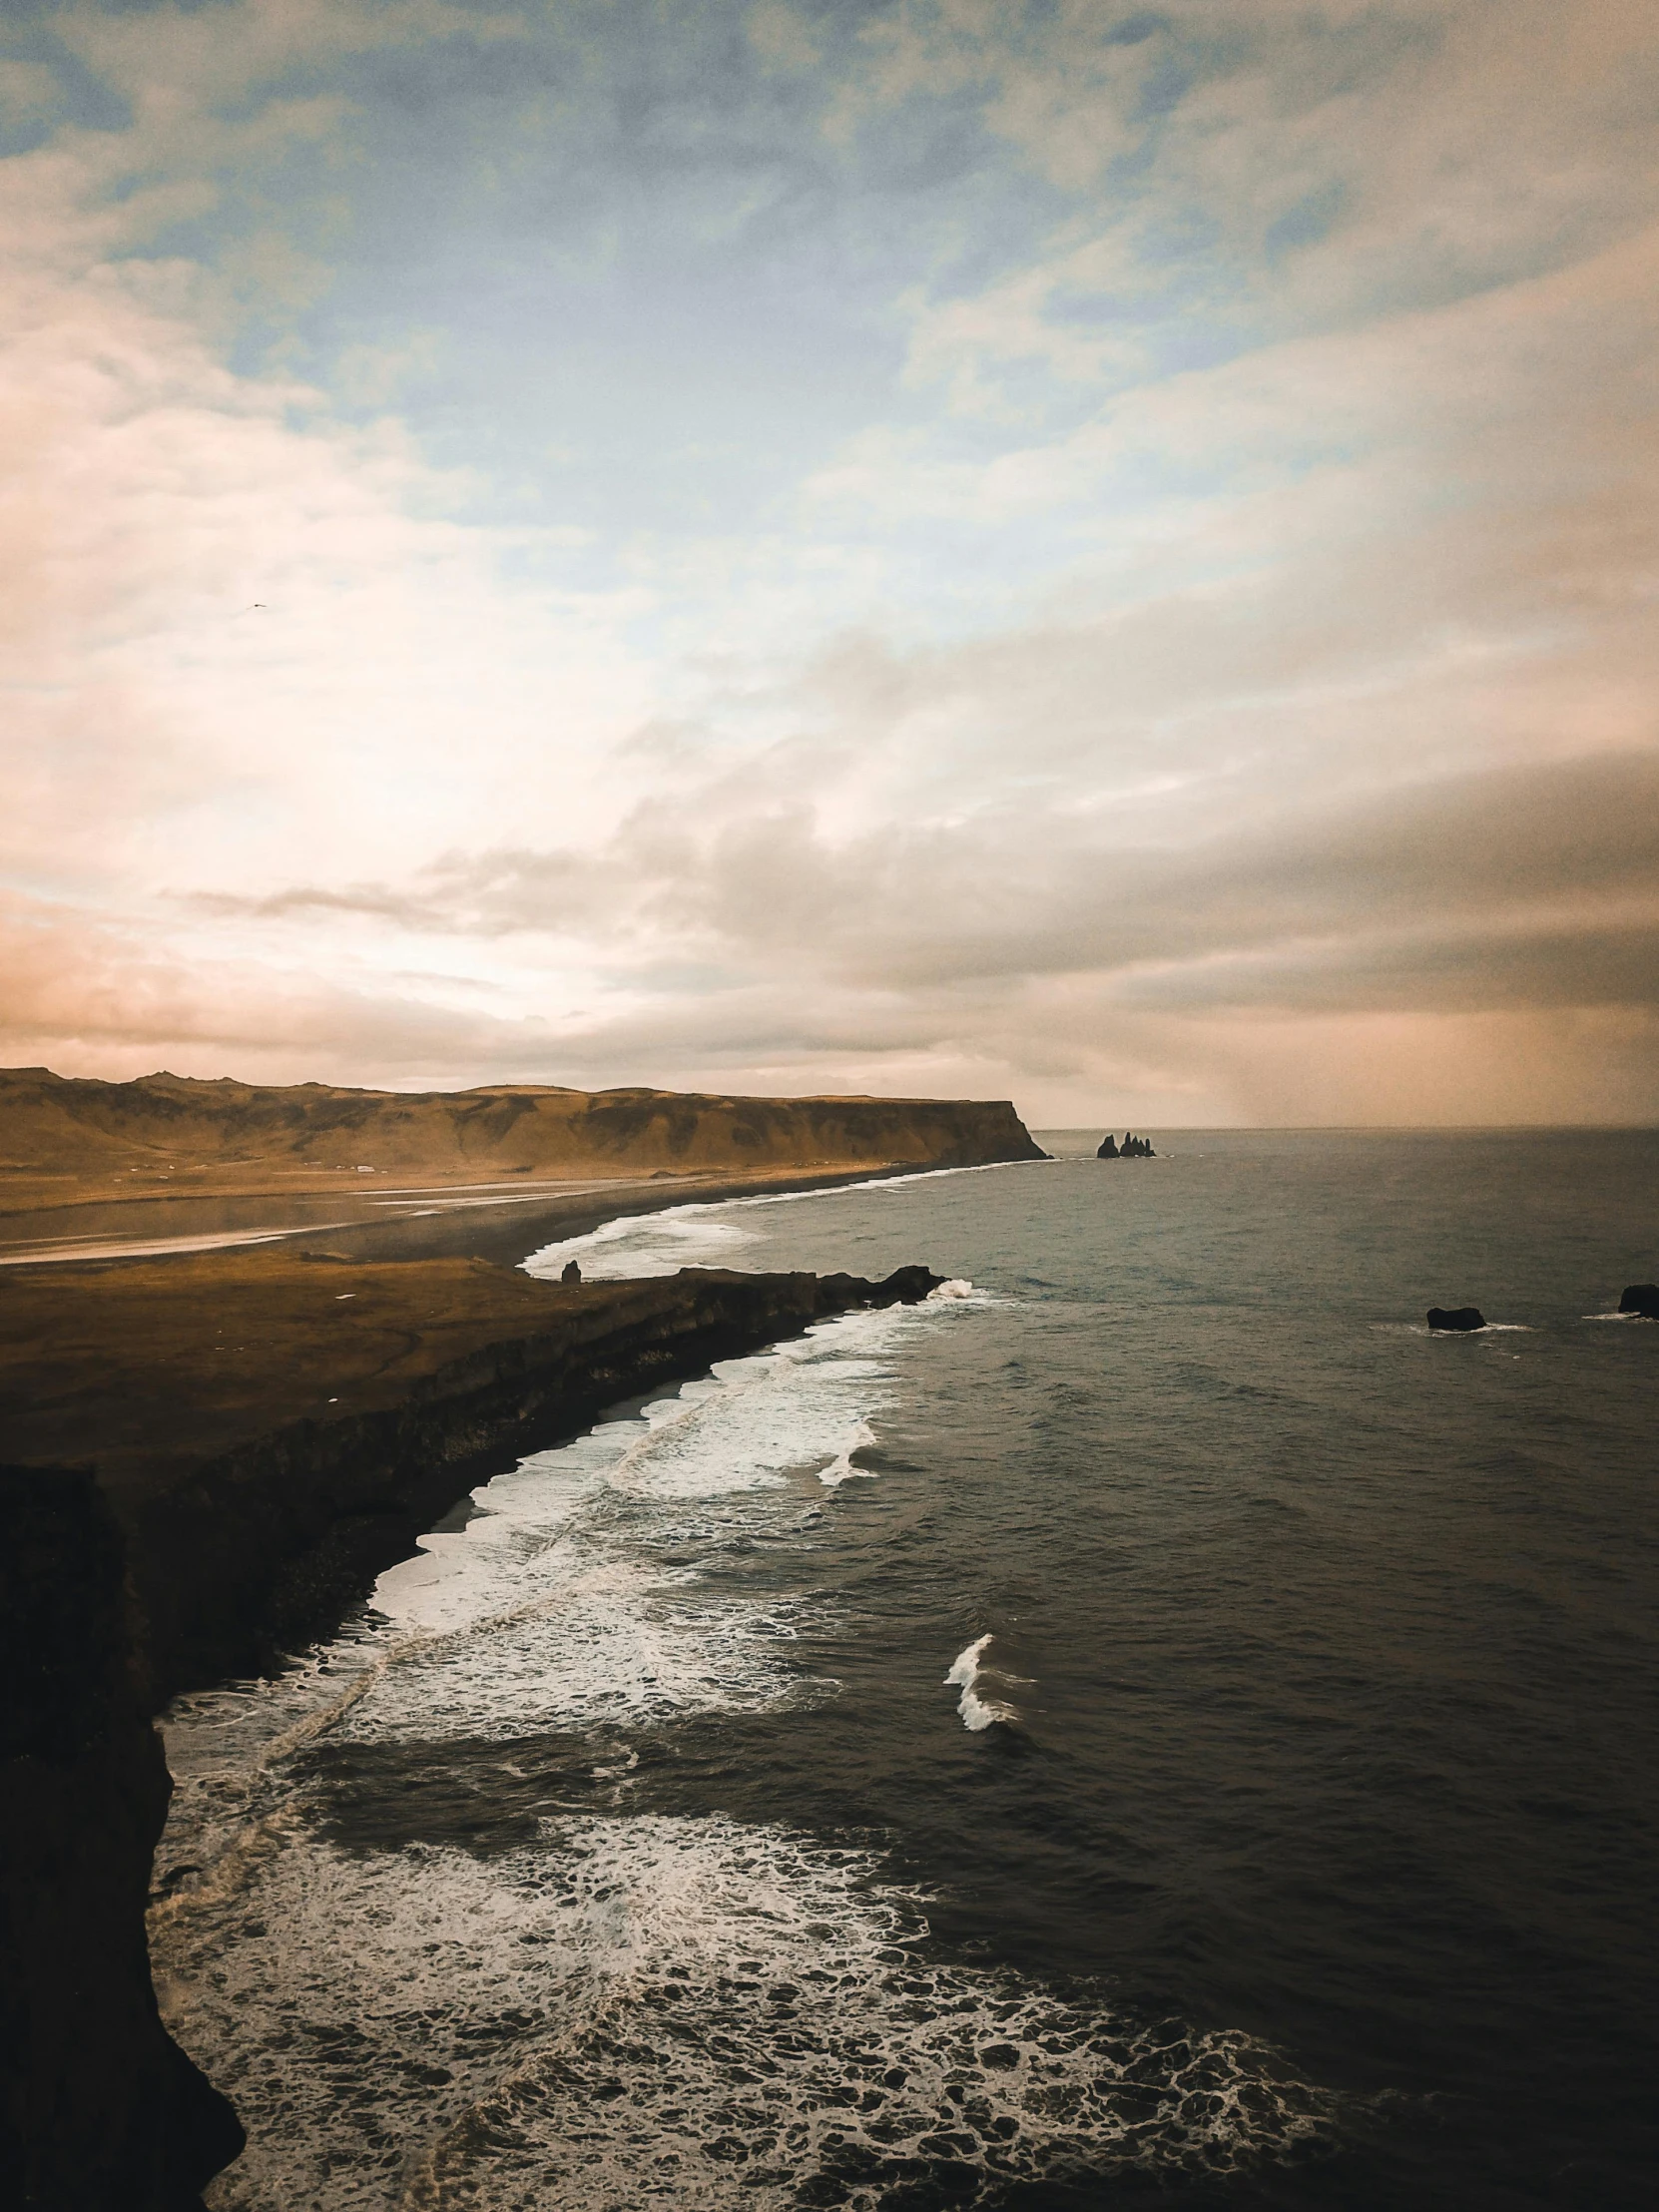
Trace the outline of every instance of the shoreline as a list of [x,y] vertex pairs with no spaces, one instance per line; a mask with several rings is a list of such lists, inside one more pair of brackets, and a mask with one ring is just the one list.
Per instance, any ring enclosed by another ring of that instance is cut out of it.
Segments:
[[[356,1262],[260,1251],[49,1272],[33,1279],[27,1324],[0,1344],[0,1392],[17,1409],[19,1372],[30,1377],[0,1475],[0,1634],[15,1691],[0,1719],[0,1972],[20,2058],[0,2072],[0,2147],[26,2201],[77,2212],[195,2212],[203,2186],[239,2156],[244,2136],[233,2108],[165,2032],[155,1996],[144,1918],[172,1786],[154,1716],[176,1693],[265,1670],[326,1633],[475,1485],[532,1451],[578,1433],[608,1408],[856,1309],[923,1300],[941,1280],[921,1266],[884,1279],[702,1270],[589,1286],[554,1285],[482,1258]],[[238,1363],[255,1346],[258,1374]]]
[[132,1599],[134,1656],[153,1712],[179,1691],[258,1671],[324,1632],[473,1484],[525,1452],[579,1431],[610,1404],[797,1333],[836,1313],[926,1295],[937,1279],[919,1267],[879,1283],[844,1275],[745,1274],[716,1268],[566,1286],[480,1256],[377,1260],[265,1248],[43,1271],[0,1317],[0,1402],[11,1472],[44,1488],[74,1469],[89,1471],[120,1526]]
[[[0,2071],[0,2153],[29,2201],[74,2212],[200,2212],[200,2190],[239,2155],[244,2135],[233,2108],[165,2032],[151,1974],[145,1915],[172,1784],[155,1716],[175,1695],[275,1669],[337,1626],[470,1490],[528,1453],[575,1435],[609,1409],[857,1309],[925,1299],[941,1279],[914,1265],[884,1279],[709,1270],[566,1285],[526,1273],[526,1257],[624,1218],[821,1192],[1043,1157],[1016,1121],[1017,1141],[948,1127],[932,1157],[733,1165],[523,1182],[400,1168],[350,1220],[329,1189],[300,1192],[270,1162],[237,1193],[179,1186],[108,1196],[66,1176],[59,1205],[0,1216],[0,1639],[16,1689],[0,1725],[0,1970],[18,2058]],[[24,1251],[5,1252],[5,1230],[35,1232]]]
[[[515,1266],[543,1245],[589,1234],[613,1219],[748,1198],[792,1196],[919,1175],[966,1172],[982,1163],[943,1168],[924,1164],[864,1163],[809,1172],[784,1168],[740,1177],[716,1172],[559,1182],[543,1189],[490,1198],[473,1194],[508,1191],[502,1182],[438,1185],[386,1194],[377,1204],[402,1196],[433,1201],[385,1215],[290,1223],[271,1222],[234,1229],[168,1230],[123,1239],[117,1232],[0,1242],[0,1270],[110,1266],[130,1261],[192,1258],[211,1251],[241,1251],[322,1237],[344,1258],[474,1258]],[[35,1212],[67,1216],[93,1207],[121,1209],[183,1204],[206,1208],[231,1201],[318,1195],[276,1192],[268,1188],[231,1194],[199,1192],[80,1200]]]
[[267,1670],[325,1634],[478,1483],[623,1403],[858,1308],[924,1300],[941,1280],[919,1265],[864,1278],[684,1269],[672,1275],[565,1285],[529,1275],[524,1258],[622,1218],[1044,1157],[1006,1102],[760,1101],[641,1092],[589,1096],[533,1086],[410,1096],[149,1078],[119,1085],[0,1070],[9,1151],[0,1194],[0,1638],[15,1692],[0,1715],[0,2001],[14,2057],[0,2071],[0,2159],[26,2201],[71,2212],[200,2212],[200,2191],[243,2147],[236,2113],[164,2030],[150,1968],[144,1914],[172,1785],[154,1715],[177,1694]]
[[424,1195],[492,1180],[503,1191],[699,1177],[727,1184],[877,1169],[884,1164],[924,1167],[1039,1155],[1010,1101],[818,1097],[768,1098],[633,1088],[588,1094],[547,1085],[502,1083],[449,1092],[358,1091],[316,1083],[272,1087],[158,1074],[124,1083],[60,1076],[38,1067],[0,1070],[0,1242],[20,1243],[19,1225],[51,1234],[68,1208],[120,1212],[130,1204],[244,1208],[268,1195],[323,1212],[419,1184]]

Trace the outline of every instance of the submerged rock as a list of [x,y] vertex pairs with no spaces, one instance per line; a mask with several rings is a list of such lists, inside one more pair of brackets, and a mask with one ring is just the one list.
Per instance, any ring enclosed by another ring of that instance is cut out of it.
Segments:
[[1487,1325],[1479,1309],[1471,1306],[1453,1310],[1447,1310],[1436,1307],[1428,1310],[1426,1318],[1429,1331],[1447,1333],[1470,1333],[1484,1329]]
[[1619,1312],[1659,1320],[1659,1284],[1650,1283],[1627,1286],[1621,1293]]

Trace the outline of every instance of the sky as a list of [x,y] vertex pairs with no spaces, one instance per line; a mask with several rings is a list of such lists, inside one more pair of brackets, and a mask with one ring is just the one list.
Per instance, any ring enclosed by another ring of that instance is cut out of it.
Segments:
[[0,26],[0,1061],[117,1078],[150,1072],[448,1088],[495,1081],[1012,1098],[1032,1125],[1659,1123],[1659,44],[1646,0],[8,0]]

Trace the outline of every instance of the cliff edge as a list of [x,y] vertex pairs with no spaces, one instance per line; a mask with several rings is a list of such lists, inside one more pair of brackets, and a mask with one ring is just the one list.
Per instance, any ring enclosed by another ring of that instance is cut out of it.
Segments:
[[608,1404],[804,1329],[848,1308],[926,1296],[936,1279],[915,1268],[875,1285],[856,1278],[686,1269],[673,1276],[558,1285],[482,1260],[357,1261],[284,1249],[260,1248],[109,1266],[77,1265],[34,1274],[22,1295],[0,1301],[0,1421],[17,1465],[92,1467],[123,1535],[149,1698],[158,1707],[180,1691],[255,1669],[321,1632],[488,1469],[581,1427]]
[[152,1855],[163,1828],[172,1784],[134,1674],[120,1531],[90,1471],[0,1468],[0,1643],[8,1690],[0,1709],[0,2165],[8,2201],[44,2212],[107,2212],[116,2207],[193,2212],[204,2183],[240,2153],[244,2135],[231,2107],[164,2031],[152,1986],[144,1927]]
[[10,1690],[0,1721],[0,2166],[18,2204],[51,2212],[196,2212],[201,2185],[238,2155],[243,2135],[232,2109],[165,2033],[152,1986],[144,1925],[152,1862],[171,1787],[151,1713],[177,1691],[255,1669],[323,1632],[473,1484],[616,1402],[855,1308],[924,1299],[939,1279],[914,1266],[883,1280],[703,1271],[593,1286],[547,1283],[481,1260],[368,1262],[264,1250],[40,1274],[0,1308],[0,1412],[13,1465],[0,1470],[0,1650]]
[[206,1178],[210,1188],[252,1187],[276,1174],[286,1190],[363,1170],[440,1178],[624,1176],[665,1173],[960,1167],[1044,1157],[1008,1102],[822,1097],[771,1099],[634,1088],[593,1093],[524,1083],[425,1093],[346,1089],[313,1083],[278,1088],[155,1075],[124,1083],[61,1077],[44,1068],[0,1070],[0,1205],[62,1200],[44,1180],[71,1175],[134,1192]]

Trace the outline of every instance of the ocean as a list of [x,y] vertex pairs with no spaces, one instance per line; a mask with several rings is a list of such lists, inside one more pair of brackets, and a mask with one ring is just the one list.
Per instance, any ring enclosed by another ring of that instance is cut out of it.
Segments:
[[[1659,2172],[1659,1950],[1651,1909],[1659,1618],[1654,1417],[1659,1325],[1613,1317],[1622,1284],[1659,1277],[1659,1145],[1650,1133],[1184,1132],[1156,1133],[1157,1160],[1096,1163],[1097,1132],[1045,1136],[1055,1160],[644,1215],[547,1249],[530,1266],[608,1276],[702,1264],[879,1273],[918,1260],[951,1280],[926,1306],[850,1316],[615,1414],[484,1486],[378,1586],[373,1608],[281,1678],[183,1699],[167,1722],[178,1796],[160,1856],[153,1945],[169,2024],[244,2115],[251,2148],[208,2192],[215,2212],[875,2208],[1375,2208],[1647,2207]],[[1424,1309],[1473,1303],[1493,1326],[1469,1338],[1430,1337]]]

